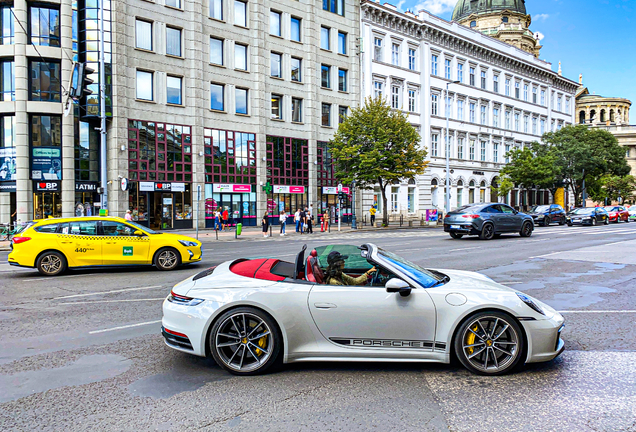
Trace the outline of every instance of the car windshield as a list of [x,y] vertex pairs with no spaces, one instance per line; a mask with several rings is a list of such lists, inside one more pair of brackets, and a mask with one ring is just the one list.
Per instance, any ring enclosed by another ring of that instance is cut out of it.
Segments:
[[403,272],[426,288],[431,287],[443,279],[435,275],[429,271],[391,252],[378,248],[379,255],[381,256]]
[[571,211],[570,214],[585,215],[593,214],[595,210],[594,208],[578,208]]
[[157,232],[144,226],[138,224],[132,221],[126,221],[126,223],[135,227],[138,229],[143,231],[149,234],[161,234]]
[[530,213],[537,213],[546,212],[550,210],[550,206],[548,205],[536,205],[538,206],[534,206],[530,209]]
[[346,257],[344,260],[345,264],[345,270],[353,270],[366,271],[372,268],[372,265],[368,262],[366,258],[362,256],[360,248],[353,245],[328,245],[315,248],[320,267],[327,268],[328,266],[327,258],[330,253],[335,251]]
[[619,207],[615,206],[608,206],[604,208],[606,209],[604,210],[611,211],[619,211]]
[[465,205],[452,210],[452,212],[459,213],[472,213],[479,212],[482,208],[484,206],[480,205],[477,206],[473,204],[471,205]]

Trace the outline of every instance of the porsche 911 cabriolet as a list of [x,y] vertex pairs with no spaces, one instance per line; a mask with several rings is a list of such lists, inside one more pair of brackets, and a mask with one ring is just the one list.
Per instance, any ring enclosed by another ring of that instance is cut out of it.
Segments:
[[426,269],[373,244],[359,246],[333,245],[317,247],[305,258],[306,245],[298,254],[294,263],[272,258],[236,259],[205,270],[175,285],[163,304],[162,334],[168,347],[199,356],[210,356],[228,372],[239,375],[257,374],[285,363],[312,361],[450,362],[455,358],[471,372],[486,375],[500,375],[526,363],[550,361],[565,349],[561,334],[564,327],[564,318],[551,307],[527,295],[495,282],[486,276],[468,271]]

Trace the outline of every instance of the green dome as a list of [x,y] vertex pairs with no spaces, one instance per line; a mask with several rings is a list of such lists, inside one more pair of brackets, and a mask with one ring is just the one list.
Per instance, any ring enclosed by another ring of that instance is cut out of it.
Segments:
[[452,16],[452,21],[459,21],[467,17],[472,14],[480,14],[508,10],[521,13],[526,14],[525,0],[458,0]]

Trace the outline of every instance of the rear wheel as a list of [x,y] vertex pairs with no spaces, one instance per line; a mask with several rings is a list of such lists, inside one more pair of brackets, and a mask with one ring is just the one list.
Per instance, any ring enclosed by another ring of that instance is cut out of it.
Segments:
[[508,314],[492,311],[494,312],[481,312],[472,316],[463,323],[458,330],[454,344],[455,353],[462,364],[470,371],[482,375],[501,375],[509,372],[521,361],[524,344],[523,334],[518,324]]
[[569,222],[566,224],[570,227],[573,226],[573,223]]
[[155,266],[160,270],[167,271],[172,270],[178,267],[181,263],[181,259],[179,253],[175,249],[171,248],[163,248],[156,252],[154,262]]
[[592,217],[591,222],[592,226],[596,226],[597,225],[597,221],[596,217]]
[[463,236],[463,234],[461,234],[454,232],[449,232],[450,236],[454,239],[461,239]]
[[491,223],[487,223],[482,226],[482,230],[480,234],[480,239],[485,240],[491,240],[494,236],[495,232],[494,225]]
[[36,266],[40,274],[47,276],[56,276],[65,272],[67,268],[67,262],[65,257],[62,253],[55,251],[47,251],[38,257],[37,261]]
[[547,227],[550,225],[550,218],[546,216],[544,219],[543,224],[546,228]]
[[533,227],[531,223],[529,222],[524,222],[524,224],[523,224],[520,232],[520,236],[525,237],[529,237],[532,235]]
[[565,218],[561,218],[559,221],[559,225],[561,226],[565,224],[566,223]]

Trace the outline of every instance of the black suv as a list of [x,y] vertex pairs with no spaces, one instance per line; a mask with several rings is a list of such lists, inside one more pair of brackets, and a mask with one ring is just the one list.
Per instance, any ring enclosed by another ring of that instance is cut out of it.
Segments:
[[555,204],[549,205],[538,205],[534,206],[526,213],[533,217],[533,223],[545,226],[549,226],[551,223],[556,222],[560,225],[564,225],[566,222],[566,214],[563,208],[559,205]]

